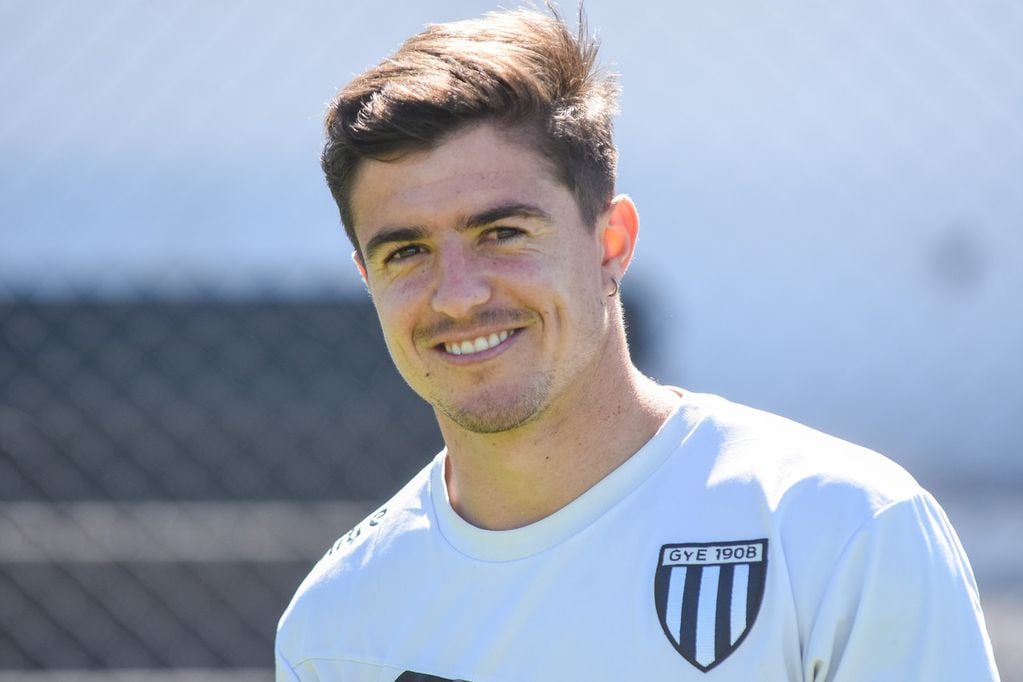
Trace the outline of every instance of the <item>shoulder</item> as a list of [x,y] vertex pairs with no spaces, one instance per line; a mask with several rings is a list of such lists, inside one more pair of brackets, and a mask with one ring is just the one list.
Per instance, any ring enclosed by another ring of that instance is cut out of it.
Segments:
[[429,487],[432,462],[396,494],[353,528],[336,540],[301,583],[278,624],[278,647],[287,648],[288,642],[315,639],[319,625],[329,621],[335,627],[344,620],[338,614],[357,613],[362,609],[361,602],[374,593],[376,585],[386,583],[390,574],[408,576],[404,567],[426,542],[433,526]]
[[793,565],[792,572],[824,571],[841,557],[845,546],[857,536],[874,533],[884,526],[872,522],[928,494],[908,472],[892,460],[872,450],[826,434],[783,417],[707,395],[690,395],[685,409],[694,427],[673,460],[674,484],[686,480],[685,490],[694,496],[690,508],[699,511],[705,527],[720,534],[761,533]]
[[924,492],[918,482],[902,467],[884,455],[780,416],[708,395],[691,397],[693,420],[700,423],[694,435],[703,439],[707,484],[714,488],[740,485],[753,488],[773,513],[784,516],[826,509],[832,512],[843,510],[852,517],[848,521],[861,523],[891,505],[918,496]]
[[882,454],[781,417],[712,396],[697,396],[693,401],[699,422],[690,439],[698,439],[690,465],[698,467],[703,509],[714,509],[716,518],[738,524],[756,523],[771,541],[774,556],[783,561],[800,606],[812,612],[838,571],[865,571],[873,551],[882,552],[888,561],[908,561],[911,556],[927,562],[938,537],[943,545],[955,549],[959,545],[939,505],[904,468]]

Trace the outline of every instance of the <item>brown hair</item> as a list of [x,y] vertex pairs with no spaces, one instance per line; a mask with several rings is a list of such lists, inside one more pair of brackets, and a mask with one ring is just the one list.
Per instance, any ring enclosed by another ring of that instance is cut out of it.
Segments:
[[612,118],[617,111],[618,86],[614,77],[596,71],[597,41],[587,36],[585,18],[580,9],[578,36],[572,34],[552,6],[550,16],[529,9],[489,13],[478,19],[427,26],[424,31],[408,39],[394,55],[354,79],[332,100],[325,119],[326,141],[320,161],[349,239],[358,250],[350,193],[362,159],[390,160],[408,152],[430,148],[468,124],[491,121],[507,129],[526,133],[520,137],[552,163],[554,174],[574,195],[584,221],[592,226],[613,198],[617,153],[612,140]]

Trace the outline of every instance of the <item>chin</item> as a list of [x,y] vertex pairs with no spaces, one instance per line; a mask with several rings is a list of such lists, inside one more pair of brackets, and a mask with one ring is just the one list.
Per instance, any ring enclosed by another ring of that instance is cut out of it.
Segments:
[[518,392],[516,399],[509,400],[494,400],[492,395],[488,401],[485,396],[475,400],[470,404],[453,405],[446,401],[435,401],[434,407],[460,428],[473,433],[488,434],[506,432],[523,426],[535,420],[547,408],[549,393],[547,384],[543,383],[532,390]]

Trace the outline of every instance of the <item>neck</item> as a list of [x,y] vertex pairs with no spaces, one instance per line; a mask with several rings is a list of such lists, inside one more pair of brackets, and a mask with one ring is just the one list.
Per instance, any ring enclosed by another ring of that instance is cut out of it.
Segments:
[[623,463],[654,435],[677,404],[677,394],[642,375],[630,362],[623,341],[624,362],[618,364],[619,371],[597,372],[586,385],[567,393],[530,422],[513,430],[494,434],[469,433],[438,413],[438,419],[447,448],[446,482],[452,506],[467,521],[479,527],[494,530],[516,528],[538,521],[564,507]]

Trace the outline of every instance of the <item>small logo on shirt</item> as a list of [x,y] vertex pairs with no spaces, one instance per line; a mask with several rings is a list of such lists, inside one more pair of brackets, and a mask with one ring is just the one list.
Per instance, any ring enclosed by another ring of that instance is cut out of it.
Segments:
[[327,557],[337,553],[351,545],[367,531],[371,530],[380,525],[381,521],[387,513],[386,507],[382,507],[375,512],[335,542],[325,555]]
[[655,576],[655,603],[660,622],[667,638],[682,657],[703,672],[711,670],[737,649],[749,632],[759,612],[766,582],[767,558],[767,538],[746,541],[673,544],[664,545],[661,549]]

